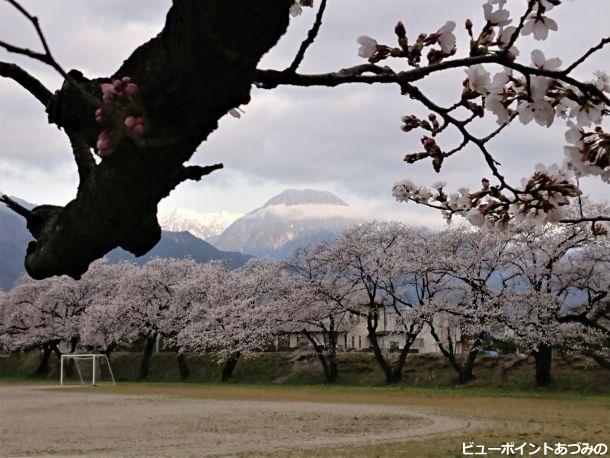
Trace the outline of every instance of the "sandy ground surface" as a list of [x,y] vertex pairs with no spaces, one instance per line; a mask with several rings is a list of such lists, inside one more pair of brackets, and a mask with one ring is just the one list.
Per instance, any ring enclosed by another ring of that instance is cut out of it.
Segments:
[[167,396],[141,396],[102,394],[89,391],[72,391],[34,386],[1,386],[0,391],[0,455],[4,457],[41,456],[151,457],[216,456],[264,453],[282,454],[314,448],[373,443],[380,441],[403,441],[438,435],[450,435],[471,426],[468,421],[438,415],[419,407],[291,402],[244,401],[207,399],[190,399]]

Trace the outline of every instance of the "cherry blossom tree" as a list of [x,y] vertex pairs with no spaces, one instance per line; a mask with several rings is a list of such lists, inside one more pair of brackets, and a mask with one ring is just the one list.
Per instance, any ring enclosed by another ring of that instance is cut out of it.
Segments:
[[42,350],[41,360],[34,375],[44,375],[48,373],[50,356],[53,352],[58,358],[62,355],[57,345],[63,340],[69,340],[72,336],[72,328],[69,324],[69,318],[73,312],[50,293],[57,279],[47,279],[43,281],[35,281],[25,275],[9,294],[4,315],[4,324],[0,338],[2,342],[2,347],[10,352],[19,351],[26,351],[38,348]]
[[321,364],[324,371],[326,382],[331,384],[336,382],[338,375],[337,349],[339,332],[347,332],[355,326],[353,316],[342,305],[348,301],[349,289],[342,288],[337,284],[338,278],[331,270],[330,262],[325,257],[325,253],[328,247],[325,243],[314,247],[297,249],[286,263],[286,269],[290,276],[287,280],[289,284],[284,288],[288,293],[285,299],[286,330],[300,332],[306,337],[311,344]]
[[[123,277],[113,300],[119,304],[118,310],[120,314],[115,318],[123,322],[128,322],[131,327],[137,330],[137,335],[144,338],[144,349],[141,361],[138,378],[143,379],[147,378],[151,356],[158,338],[173,339],[181,329],[186,311],[176,303],[176,293],[181,283],[190,278],[195,277],[200,265],[191,259],[180,260],[172,259],[155,258],[142,266],[131,271],[131,275]],[[188,378],[188,369],[183,352],[178,352],[178,361],[180,372],[183,379]]]
[[134,264],[127,262],[111,264],[105,259],[93,262],[86,275],[77,283],[85,281],[89,284],[90,297],[88,305],[80,320],[80,342],[82,346],[103,352],[109,357],[117,345],[129,343],[136,339],[139,331],[133,324],[132,320],[123,320],[121,314],[124,313],[125,307],[123,303],[117,300],[117,294],[122,283],[128,278],[132,276],[137,268]]
[[208,263],[194,276],[181,284],[179,296],[190,307],[184,326],[175,339],[179,348],[185,351],[210,352],[215,354],[219,362],[224,362],[221,381],[228,381],[236,365],[242,355],[251,357],[270,346],[282,328],[280,312],[282,301],[286,294],[281,287],[284,283],[281,278],[283,266],[259,261],[251,261],[240,269],[229,271],[224,263],[216,262]]
[[570,300],[574,299],[570,294],[578,284],[568,280],[574,279],[573,264],[569,261],[572,256],[579,257],[583,250],[590,249],[595,243],[595,235],[582,225],[572,225],[565,227],[549,225],[540,228],[529,222],[525,222],[515,228],[511,248],[507,254],[507,267],[509,274],[503,281],[505,287],[501,299],[507,308],[506,319],[514,340],[533,354],[536,364],[536,383],[538,387],[546,387],[552,383],[551,371],[553,347],[559,345],[582,348],[586,341],[596,341],[600,336],[582,323],[559,318],[570,313],[571,308]]
[[[584,49],[581,57],[567,64],[536,49],[531,56],[519,56],[518,44],[525,39],[543,40],[560,28],[552,17],[561,0],[523,0],[521,14],[513,19],[505,1],[488,0],[482,5],[482,28],[469,19],[464,32],[470,39],[470,48],[458,56],[456,23],[450,20],[433,30],[410,36],[403,22],[395,24],[396,45],[383,44],[368,36],[359,36],[357,54],[368,62],[321,74],[302,74],[297,71],[320,31],[327,1],[320,0],[314,24],[292,60],[283,70],[255,68],[262,55],[275,45],[288,26],[290,16],[297,17],[302,7],[313,6],[312,0],[270,0],[266,2],[206,0],[184,0],[173,2],[162,33],[137,49],[112,76],[90,79],[77,70],[66,71],[54,58],[39,21],[16,0],[7,0],[24,19],[31,23],[43,49],[37,52],[2,40],[0,46],[9,52],[26,56],[52,67],[65,79],[61,88],[53,93],[26,70],[12,63],[0,62],[0,75],[18,83],[45,106],[50,122],[63,129],[70,141],[80,181],[75,200],[63,207],[44,205],[28,210],[4,194],[0,200],[27,220],[28,227],[36,241],[29,244],[25,263],[28,274],[37,279],[64,274],[79,278],[93,261],[118,246],[140,256],[150,250],[161,237],[156,215],[157,203],[183,181],[197,180],[222,167],[221,163],[207,166],[184,165],[227,112],[239,117],[239,106],[249,102],[251,85],[269,89],[282,85],[331,87],[354,83],[398,85],[402,94],[421,104],[431,114],[423,119],[411,114],[403,117],[403,130],[424,129],[423,151],[407,154],[406,163],[429,160],[437,171],[473,146],[493,176],[494,182],[484,181],[482,188],[471,193],[466,187],[449,193],[442,184],[429,189],[408,180],[396,184],[392,193],[400,201],[412,201],[441,210],[447,218],[460,213],[477,225],[506,225],[511,218],[574,223],[561,210],[581,194],[576,177],[593,175],[608,182],[610,150],[603,123],[608,114],[610,79],[603,69],[586,79],[576,77],[577,69],[610,42],[610,36]],[[521,123],[537,122],[544,129],[558,118],[566,118],[568,144],[563,166],[540,166],[519,185],[507,180],[494,154],[492,140],[518,118]],[[427,96],[417,84],[438,73],[463,68],[466,78],[460,99],[450,106],[442,106]],[[496,116],[499,125],[485,135],[474,135],[474,125],[484,116]],[[463,139],[456,147],[444,145],[440,133],[453,128]],[[575,219],[595,223],[610,220],[607,214],[581,214]],[[387,65],[391,59],[401,59],[396,70]]]
[[[432,319],[427,323],[440,350],[458,374],[458,384],[464,384],[472,379],[476,358],[483,346],[497,330],[501,324],[504,311],[496,299],[503,289],[501,284],[505,261],[503,256],[511,241],[510,233],[483,233],[462,227],[447,230],[440,234],[431,237],[436,243],[436,256],[431,259],[435,275],[442,275],[443,291],[428,305],[428,312],[431,317],[443,316],[438,325]],[[467,352],[463,357],[457,353],[458,339],[467,346]],[[442,328],[443,333],[439,335],[438,328]]]
[[[405,247],[414,249],[418,244],[419,235],[398,223],[378,223],[374,222],[357,226],[345,232],[339,240],[318,252],[319,259],[329,263],[331,271],[336,278],[332,280],[333,288],[319,288],[319,292],[338,304],[356,318],[365,320],[369,340],[376,359],[384,373],[388,384],[396,383],[402,379],[402,371],[410,348],[425,322],[414,309],[424,298],[411,299],[410,292],[420,278],[417,269],[406,269]],[[392,331],[406,339],[398,358],[393,362],[382,350],[377,333],[379,329],[380,320],[384,320],[386,309],[391,309],[397,314],[396,327]]]
[[561,323],[578,323],[585,326],[590,332],[598,333],[602,339],[595,340],[595,344],[583,347],[583,353],[593,359],[601,366],[610,369],[610,303],[607,298],[610,290],[610,248],[607,238],[599,236],[596,240],[569,256],[563,261],[561,271],[557,273],[558,281],[563,290],[563,296],[569,303],[568,309],[558,318]]

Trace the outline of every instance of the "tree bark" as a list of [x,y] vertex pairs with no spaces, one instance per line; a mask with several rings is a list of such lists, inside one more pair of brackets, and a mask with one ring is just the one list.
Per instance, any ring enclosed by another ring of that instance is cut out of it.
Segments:
[[[404,365],[404,361],[406,360],[406,354],[402,360],[402,366],[399,358],[398,364],[393,368],[384,356],[378,342],[376,332],[378,324],[377,313],[370,313],[367,317],[367,330],[375,358],[385,375],[387,385],[395,384],[400,382],[402,378],[402,369]],[[408,352],[408,348],[402,350]]]
[[473,370],[479,350],[479,346],[482,342],[478,337],[474,342],[465,360],[462,364],[456,354],[450,329],[447,330],[448,343],[447,348],[443,343],[436,330],[432,322],[428,322],[428,326],[430,327],[431,333],[443,355],[445,356],[458,375],[457,384],[460,385],[466,384],[473,379]]
[[477,355],[479,351],[477,347],[474,349],[469,351],[468,355],[464,364],[459,372],[458,380],[458,384],[466,384],[473,379],[473,370]]
[[186,359],[186,355],[183,353],[178,353],[177,356],[177,361],[179,369],[181,380],[184,381],[189,377],[190,373],[190,372]]
[[537,388],[545,388],[550,386],[553,382],[551,374],[552,358],[552,346],[541,344],[533,353],[535,360],[535,364],[536,372],[535,376]]
[[156,341],[156,333],[151,335],[147,336],[144,349],[141,360],[140,365],[138,380],[142,380],[147,378],[149,371],[150,360],[153,353]]
[[367,330],[375,358],[385,375],[386,379],[386,384],[390,385],[398,383],[402,380],[404,367],[409,351],[419,332],[419,331],[406,333],[405,342],[398,359],[392,364],[385,358],[379,344],[376,333],[378,322],[376,312],[368,314],[367,321]]
[[49,363],[50,357],[53,352],[50,343],[47,343],[42,346],[42,352],[40,361],[38,366],[33,375],[40,377],[48,375],[50,370]]
[[221,382],[225,382],[229,380],[232,375],[234,369],[240,357],[240,352],[234,352],[229,355],[224,365],[221,377]]
[[[32,278],[39,279],[66,274],[78,279],[88,268],[89,264],[118,246],[140,257],[159,242],[161,231],[156,215],[158,203],[183,181],[200,179],[222,165],[211,167],[184,166],[198,147],[218,127],[218,120],[232,108],[248,103],[258,61],[284,34],[289,22],[289,9],[294,0],[267,0],[263,2],[248,0],[175,0],[169,10],[163,30],[148,42],[136,49],[112,77],[90,80],[75,70],[68,72],[72,79],[53,95],[46,105],[50,122],[64,129],[70,139],[80,178],[76,198],[63,207],[42,204],[23,215],[35,240],[28,245],[25,262],[26,270]],[[97,137],[105,127],[96,124],[94,114],[96,107],[84,97],[81,90],[101,100],[100,84],[130,76],[139,86],[139,93],[146,112],[147,128],[145,135],[138,139],[123,135],[114,153],[96,165],[89,149],[96,149]]]
[[308,330],[303,329],[303,333],[311,343],[322,366],[324,372],[326,383],[331,384],[336,382],[338,375],[338,368],[336,356],[336,332],[331,331],[327,333],[329,337],[329,343],[328,348],[325,348],[317,342],[313,335]]

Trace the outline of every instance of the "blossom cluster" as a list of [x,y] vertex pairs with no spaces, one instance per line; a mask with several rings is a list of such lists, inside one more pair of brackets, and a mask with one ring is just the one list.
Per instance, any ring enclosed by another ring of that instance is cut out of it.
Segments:
[[100,85],[104,107],[95,110],[95,122],[104,128],[99,134],[97,141],[97,154],[101,157],[107,157],[114,153],[121,139],[125,135],[140,137],[146,133],[148,124],[140,94],[140,88],[128,75],[111,83],[104,83]]
[[[483,64],[469,65],[465,71],[466,75],[461,101],[446,112],[462,106],[472,113],[471,117],[462,123],[462,127],[488,112],[496,116],[499,127],[492,137],[515,118],[525,125],[533,121],[542,126],[550,127],[558,117],[567,122],[565,160],[562,166],[539,167],[531,177],[522,180],[520,189],[512,188],[502,181],[501,185],[484,188],[473,193],[447,195],[441,190],[435,192],[406,180],[396,184],[391,192],[398,201],[412,201],[440,209],[448,220],[458,211],[475,225],[505,227],[510,219],[530,219],[541,224],[562,219],[563,207],[570,204],[570,199],[582,194],[574,178],[593,174],[610,183],[610,136],[600,125],[609,111],[602,93],[610,93],[610,77],[605,71],[596,71],[594,79],[585,84],[569,84],[562,77],[562,61],[555,57],[547,58],[542,50],[536,49],[531,52],[531,65],[518,73],[507,67],[492,75]],[[561,0],[537,0],[529,4],[528,13],[522,17],[519,26],[513,25],[505,0],[487,0],[483,6],[485,24],[479,34],[475,35],[473,21],[467,20],[465,25],[470,37],[470,57],[496,54],[511,61],[520,56],[515,44],[519,34],[539,40],[547,39],[550,31],[558,30],[557,22],[548,15]],[[387,57],[409,57],[416,65],[420,60],[410,55],[420,42],[419,50],[434,37],[432,41],[455,52],[454,24],[449,22],[436,33],[428,35],[422,34],[417,43],[402,50],[386,46],[367,36],[358,37],[359,55],[374,63]],[[424,135],[422,142],[425,151],[407,154],[404,159],[408,164],[430,157],[435,171],[439,172],[444,159],[463,148],[468,142],[466,135],[462,146],[445,153],[435,139]],[[446,127],[440,127],[435,114],[430,114],[428,120],[412,115],[403,116],[401,129],[406,133],[419,128],[429,131],[434,137]],[[395,29],[400,42],[406,43],[404,27],[400,22]],[[509,188],[511,197],[500,191]],[[447,125],[445,112],[438,111],[444,118]]]

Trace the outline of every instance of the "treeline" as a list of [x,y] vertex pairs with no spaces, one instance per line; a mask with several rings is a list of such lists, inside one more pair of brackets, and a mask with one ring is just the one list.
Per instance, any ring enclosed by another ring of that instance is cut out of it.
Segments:
[[[144,342],[138,376],[145,379],[156,341],[161,336],[164,348],[175,352],[182,379],[190,375],[184,352],[210,352],[223,367],[221,380],[228,380],[241,357],[255,357],[288,333],[298,333],[310,341],[329,383],[336,381],[340,369],[337,354],[341,347],[338,336],[363,325],[373,354],[389,385],[401,380],[405,363],[418,335],[426,328],[456,373],[458,384],[471,381],[477,357],[483,347],[512,348],[535,356],[537,387],[551,385],[552,348],[585,354],[609,369],[609,326],[610,243],[583,225],[538,227],[524,222],[500,233],[482,232],[459,227],[437,232],[411,228],[398,223],[369,223],[352,228],[337,240],[297,250],[290,259],[282,262],[253,261],[234,271],[219,261],[201,265],[191,260],[155,259],[140,267],[127,263],[111,264],[98,260],[79,281],[64,276],[38,281],[25,278],[8,293],[0,294],[0,345],[4,353],[41,348],[42,354],[39,375],[47,371],[51,353],[86,351],[103,352],[110,356],[118,346]],[[381,347],[379,332],[387,313],[393,321],[383,325],[402,342],[398,352],[390,355]]]

